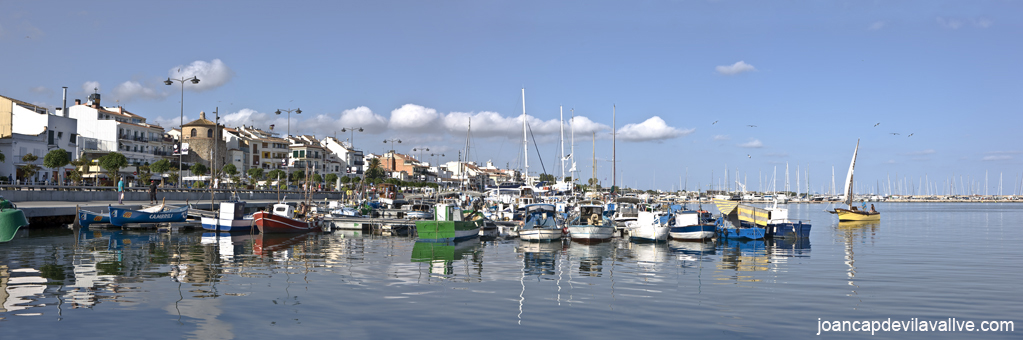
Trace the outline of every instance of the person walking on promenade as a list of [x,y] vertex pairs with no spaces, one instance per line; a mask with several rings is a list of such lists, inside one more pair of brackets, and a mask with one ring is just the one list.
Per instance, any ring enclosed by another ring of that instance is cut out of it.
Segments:
[[125,179],[121,178],[118,183],[117,186],[117,190],[119,194],[118,197],[118,204],[123,204],[124,192],[124,180]]
[[155,180],[151,180],[151,183],[149,189],[149,197],[150,195],[151,204],[156,204],[157,202],[157,196],[156,198],[157,192],[157,184]]

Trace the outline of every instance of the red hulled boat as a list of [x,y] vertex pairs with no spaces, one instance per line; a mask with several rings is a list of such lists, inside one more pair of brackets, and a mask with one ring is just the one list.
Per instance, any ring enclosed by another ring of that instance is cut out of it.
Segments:
[[261,211],[257,212],[253,215],[254,223],[261,233],[290,233],[316,231],[322,231],[321,220],[315,218],[304,220],[296,219],[292,210],[287,204],[279,203],[273,205],[273,212]]

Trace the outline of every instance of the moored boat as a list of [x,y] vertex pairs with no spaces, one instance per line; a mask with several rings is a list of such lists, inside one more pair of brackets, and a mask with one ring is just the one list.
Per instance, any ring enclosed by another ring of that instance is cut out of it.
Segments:
[[4,198],[0,197],[0,242],[7,242],[13,239],[20,228],[29,225],[29,223],[23,211],[19,209],[12,203]]
[[188,210],[188,206],[178,207],[171,207],[161,204],[147,208],[136,210],[107,206],[110,213],[110,224],[117,226],[122,226],[127,223],[152,223],[175,222],[184,222],[187,218]]
[[77,220],[78,224],[82,227],[87,227],[95,223],[101,223],[106,224],[110,223],[110,213],[98,213],[90,211],[79,209],[77,216]]
[[520,224],[517,231],[520,239],[530,241],[548,241],[561,239],[563,232],[556,219],[556,213],[554,204],[532,204],[525,207],[526,211],[523,220]]
[[811,227],[810,221],[798,220],[792,220],[788,218],[788,208],[775,203],[772,207],[762,208],[752,206],[744,204],[740,204],[737,209],[739,218],[742,223],[750,224],[764,228],[767,237],[808,237]]
[[261,233],[295,233],[322,230],[321,219],[314,217],[298,217],[288,204],[278,203],[272,206],[272,212],[262,211],[257,212],[253,215],[254,223]]
[[244,208],[247,203],[240,201],[228,201],[221,202],[217,218],[209,217],[202,217],[201,221],[203,229],[207,230],[227,232],[242,231],[248,231],[252,229],[254,222],[253,217],[244,215]]
[[643,211],[638,213],[637,220],[629,223],[627,229],[630,240],[657,242],[662,242],[666,241],[671,228],[670,225],[676,222],[670,217],[670,213],[663,211],[648,212]]
[[730,221],[723,217],[717,220],[716,229],[718,235],[723,238],[732,239],[745,239],[756,240],[763,239],[766,235],[766,231],[764,228],[753,225],[744,225],[735,221]]
[[461,209],[456,205],[449,203],[439,203],[434,206],[434,220],[424,220],[415,222],[416,230],[420,241],[429,242],[443,242],[463,240],[479,236],[479,231],[483,224],[483,216],[481,212],[474,210],[466,212]]
[[675,213],[675,225],[670,228],[669,233],[672,239],[679,240],[701,240],[710,239],[714,237],[716,233],[716,229],[715,224],[708,221],[704,218],[705,211],[680,210]]
[[583,204],[579,206],[579,213],[572,216],[567,224],[567,228],[570,236],[573,240],[590,241],[606,240],[612,238],[615,231],[614,222],[609,218],[604,215],[603,206],[599,204]]

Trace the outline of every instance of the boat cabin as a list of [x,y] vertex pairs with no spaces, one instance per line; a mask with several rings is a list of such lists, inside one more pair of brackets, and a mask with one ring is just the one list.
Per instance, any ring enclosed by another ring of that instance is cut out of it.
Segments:
[[579,205],[580,219],[580,224],[587,225],[604,225],[603,218],[603,206],[599,205]]
[[524,228],[552,228],[557,227],[555,206],[551,204],[533,204],[525,207],[525,213],[522,224]]
[[290,205],[283,203],[277,203],[272,206],[272,214],[285,217],[292,219],[294,218],[294,212]]
[[436,221],[463,221],[462,211],[461,208],[454,204],[448,203],[439,203],[435,205],[434,212],[434,216]]

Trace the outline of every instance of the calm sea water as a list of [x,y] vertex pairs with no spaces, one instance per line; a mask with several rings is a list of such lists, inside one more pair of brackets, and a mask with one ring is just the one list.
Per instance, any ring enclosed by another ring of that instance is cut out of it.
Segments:
[[[416,242],[412,238],[364,235],[352,232],[267,237],[243,235],[219,237],[199,232],[166,233],[94,230],[77,233],[60,229],[31,230],[28,236],[0,245],[0,303],[0,334],[5,338],[265,339],[298,336],[321,338],[608,338],[768,338],[817,336],[819,320],[874,320],[973,321],[1007,320],[1020,329],[1010,332],[880,332],[874,336],[890,338],[1020,338],[1023,332],[1023,241],[1021,204],[876,204],[884,219],[878,224],[840,224],[819,205],[791,205],[791,216],[811,220],[814,226],[809,239],[736,242],[641,244],[618,239],[600,244],[522,242],[518,240],[471,241],[445,247]],[[870,338],[870,332],[825,332],[821,336],[835,338]]]

